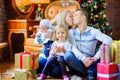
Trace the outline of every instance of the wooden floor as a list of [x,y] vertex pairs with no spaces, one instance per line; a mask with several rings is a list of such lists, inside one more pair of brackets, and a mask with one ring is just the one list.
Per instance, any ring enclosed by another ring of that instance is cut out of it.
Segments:
[[[16,79],[12,79],[11,75],[12,77],[11,73],[14,69],[14,62],[13,61],[9,61],[7,62],[3,62],[1,63],[0,61],[0,80],[14,80]],[[48,79],[44,79],[47,80],[63,80],[61,79],[55,79],[52,78]],[[8,74],[5,73],[9,72],[8,73]]]
[[4,74],[8,71],[9,72],[14,70],[14,62],[12,61],[9,61],[5,62],[0,62],[0,80],[12,80],[11,76],[6,74]]
[[[16,79],[12,79],[12,73],[14,73],[14,61],[6,61],[8,62],[3,62],[1,63],[0,61],[0,80],[14,80]],[[71,76],[71,80],[83,80],[83,79],[82,79],[79,77],[80,78],[72,77]],[[64,80],[62,79],[58,79],[52,78],[48,78],[44,80]],[[84,80],[87,80],[85,78]],[[77,79],[75,79],[75,78],[76,78]],[[31,80],[31,79],[30,78],[30,80]],[[33,79],[32,78],[32,80],[33,80]],[[35,80],[35,79],[34,78],[34,80]]]

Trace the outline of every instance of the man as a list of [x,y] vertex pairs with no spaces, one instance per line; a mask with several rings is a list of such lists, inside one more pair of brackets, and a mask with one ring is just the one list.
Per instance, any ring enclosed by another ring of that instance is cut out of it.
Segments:
[[77,9],[73,16],[73,21],[74,25],[78,26],[77,27],[73,29],[71,29],[69,33],[70,35],[69,39],[71,43],[72,43],[74,47],[73,46],[72,52],[67,52],[67,53],[64,57],[67,64],[70,69],[71,72],[73,73],[73,72],[77,74],[78,72],[79,74],[80,75],[84,77],[87,77],[87,80],[98,80],[96,79],[97,75],[97,63],[100,62],[100,48],[95,54],[95,50],[97,42],[97,41],[101,41],[102,43],[101,47],[103,44],[110,45],[111,45],[112,41],[112,40],[113,39],[108,36],[104,34],[98,30],[92,27],[90,27],[87,25],[88,19],[88,13],[82,8],[78,9]]

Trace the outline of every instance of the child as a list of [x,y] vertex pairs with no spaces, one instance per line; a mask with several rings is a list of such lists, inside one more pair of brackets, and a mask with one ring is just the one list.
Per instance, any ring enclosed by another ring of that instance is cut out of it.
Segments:
[[53,40],[55,40],[52,45],[52,49],[51,47],[49,58],[48,58],[44,68],[43,68],[42,72],[38,78],[38,80],[44,80],[46,74],[50,71],[51,67],[51,64],[57,62],[59,64],[62,74],[64,80],[69,80],[69,78],[66,71],[66,67],[64,61],[64,57],[63,57],[66,52],[70,50],[71,50],[72,46],[71,45],[68,41],[67,39],[68,37],[68,31],[67,27],[66,27],[62,25],[58,25],[60,26],[56,26],[53,36]]
[[[47,19],[42,19],[40,22],[39,27],[40,25],[40,30],[38,30],[38,33],[37,31],[34,43],[37,44],[47,43],[50,39],[52,34],[52,30],[50,28],[49,30],[50,21]],[[49,34],[49,35],[48,36],[48,34]]]

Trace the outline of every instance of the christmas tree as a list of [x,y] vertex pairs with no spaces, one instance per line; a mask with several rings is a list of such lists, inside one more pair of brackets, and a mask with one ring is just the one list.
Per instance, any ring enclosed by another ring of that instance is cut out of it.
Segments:
[[89,14],[89,20],[88,25],[91,26],[92,26],[100,30],[104,33],[108,35],[112,34],[111,33],[111,29],[108,23],[108,19],[105,13],[106,7],[106,1],[104,0],[78,0],[79,4],[80,2],[81,7],[85,8],[85,10],[86,8]]

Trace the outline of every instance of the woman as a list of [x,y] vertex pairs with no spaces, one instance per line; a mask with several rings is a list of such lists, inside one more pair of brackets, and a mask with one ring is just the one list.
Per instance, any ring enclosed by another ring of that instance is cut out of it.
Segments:
[[[60,12],[55,16],[55,18],[51,20],[51,24],[53,29],[56,27],[54,26],[61,24],[59,25],[63,25],[69,28],[71,28],[71,27],[73,24],[72,19],[72,15],[70,11],[65,10]],[[49,45],[43,47],[42,53],[39,55],[39,66],[38,73],[41,73],[42,70],[47,61],[48,55],[45,54],[49,54],[50,46],[51,48],[52,41],[51,41],[47,43],[49,43]],[[58,64],[54,64],[52,65],[53,67],[50,72],[50,75],[54,77],[60,77],[61,75],[62,74],[58,72],[60,72],[60,68]]]

